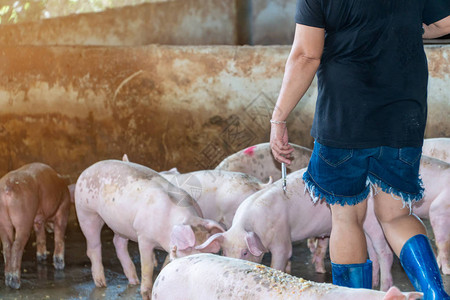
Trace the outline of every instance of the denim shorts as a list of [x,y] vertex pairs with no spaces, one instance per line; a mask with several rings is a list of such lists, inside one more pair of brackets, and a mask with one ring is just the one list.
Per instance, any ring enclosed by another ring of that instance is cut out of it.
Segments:
[[422,147],[393,148],[384,146],[372,148],[358,149],[344,149],[325,146],[315,141],[312,155],[307,170],[303,176],[306,188],[310,193],[315,202],[323,198],[328,204],[355,205],[367,198],[372,186],[377,185],[385,192],[392,194],[393,198],[402,199],[404,206],[411,206],[412,202],[421,200],[424,192],[423,184],[419,176],[419,170]]

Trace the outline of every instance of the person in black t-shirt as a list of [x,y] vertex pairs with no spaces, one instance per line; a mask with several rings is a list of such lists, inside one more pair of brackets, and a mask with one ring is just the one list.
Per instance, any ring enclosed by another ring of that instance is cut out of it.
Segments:
[[367,207],[367,198],[372,189],[375,212],[386,237],[416,289],[423,292],[426,299],[449,299],[443,287],[441,276],[423,224],[410,210],[413,202],[422,200],[424,190],[418,174],[427,114],[427,91],[428,71],[422,38],[436,38],[450,33],[450,0],[298,0],[297,5],[295,38],[287,63],[280,93],[272,115],[270,143],[274,157],[280,162],[290,164],[289,157],[293,149],[289,144],[285,120],[309,87],[316,73],[318,78],[318,96],[311,134],[315,140],[314,149],[308,168],[303,177],[308,190],[315,201],[323,199],[330,205],[332,216],[332,230],[330,238],[330,256],[332,263],[333,282],[338,285],[371,288],[371,262],[367,258],[367,247],[362,225]]

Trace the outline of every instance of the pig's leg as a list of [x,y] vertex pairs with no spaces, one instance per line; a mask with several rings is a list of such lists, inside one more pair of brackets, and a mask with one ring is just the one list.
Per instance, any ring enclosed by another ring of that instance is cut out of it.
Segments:
[[450,227],[450,208],[448,204],[443,201],[447,200],[448,202],[448,197],[446,197],[445,193],[441,193],[432,203],[430,209],[430,221],[433,231],[435,238],[436,245],[438,250],[437,261],[439,266],[442,270],[443,274],[450,275],[450,236],[448,231]]
[[326,273],[326,271],[324,265],[324,260],[326,252],[328,248],[329,240],[329,238],[325,237],[320,237],[322,238],[317,238],[317,244],[315,250],[313,254],[312,262],[314,263],[316,272],[319,273]]
[[271,247],[270,251],[272,255],[271,267],[279,270],[285,272],[287,267],[288,267],[289,260],[292,255],[292,244],[290,240],[285,240],[287,241],[280,241],[274,242],[274,247]]
[[[370,238],[371,245],[373,248],[373,250],[369,248],[369,242],[368,247],[369,256],[372,258],[376,257],[373,261],[373,276],[374,276],[372,281],[374,286],[380,282],[380,291],[387,291],[393,284],[393,279],[391,271],[392,266],[393,262],[393,253],[383,235],[377,237],[372,235]],[[370,252],[374,251],[375,254]],[[375,269],[377,273],[375,275]],[[379,269],[379,275],[377,274]]]
[[139,280],[137,276],[135,266],[130,257],[128,250],[128,239],[123,238],[116,234],[115,233],[113,241],[116,251],[117,256],[120,261],[125,274],[128,280],[129,280],[129,284],[134,285],[139,284]]
[[45,226],[44,219],[41,217],[39,217],[35,219],[34,224],[34,230],[36,234],[36,257],[38,262],[45,262],[47,257],[46,239]]
[[[391,271],[393,260],[393,253],[386,239],[382,228],[375,214],[374,205],[374,198],[369,196],[366,217],[363,227],[367,237],[369,237],[368,246],[368,251],[373,263],[373,286],[377,285],[379,280],[380,286],[380,290],[387,291],[393,284],[393,279]],[[374,249],[369,249],[369,242]],[[373,250],[375,254],[371,253]]]
[[[14,228],[13,230],[12,224],[1,224],[0,231],[3,249],[3,254],[5,266],[4,272],[5,276],[5,286],[9,286],[12,279],[11,258],[11,251],[13,240]],[[2,220],[5,221],[7,220],[7,217]]]
[[151,299],[152,288],[153,284],[153,272],[154,266],[158,263],[155,259],[154,250],[154,244],[145,237],[139,236],[138,239],[138,243],[140,255],[141,265],[141,295],[144,300]]
[[65,249],[65,242],[64,237],[67,225],[69,211],[70,205],[70,198],[68,192],[66,198],[63,202],[62,202],[55,216],[54,221],[54,243],[55,245],[53,257],[53,262],[55,269],[60,270],[64,269],[65,265],[64,257]]
[[308,238],[307,241],[307,245],[312,255],[313,253],[313,256],[315,252],[317,247],[318,239],[317,237],[312,237],[314,238]]
[[31,232],[32,226],[32,220],[30,221],[26,220],[22,220],[22,224],[20,224],[20,227],[15,227],[15,239],[12,246],[11,251],[11,278],[9,282],[9,287],[16,289],[20,288],[21,265],[24,248],[29,238]]
[[379,277],[380,267],[377,254],[375,250],[372,242],[369,236],[366,233],[367,248],[369,257],[372,262],[372,288],[376,287],[379,283]]
[[104,273],[104,269],[102,264],[101,243],[101,230],[104,224],[104,222],[100,216],[96,213],[87,211],[77,207],[77,214],[80,226],[81,229],[86,239],[87,243],[87,255],[90,260],[92,265],[91,269],[93,278],[96,286],[99,287],[106,287],[106,281]]

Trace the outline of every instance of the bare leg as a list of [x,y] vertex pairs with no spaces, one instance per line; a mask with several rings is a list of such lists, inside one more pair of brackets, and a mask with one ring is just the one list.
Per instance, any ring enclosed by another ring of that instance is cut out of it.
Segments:
[[367,259],[367,248],[365,235],[363,229],[363,223],[366,212],[367,204],[367,199],[357,204],[341,206],[340,204],[331,205],[332,219],[332,229],[330,237],[330,257],[332,262],[338,264],[348,264],[365,263]]
[[399,199],[394,199],[392,195],[381,191],[379,191],[374,197],[374,205],[375,213],[383,229],[385,236],[396,255],[399,256],[403,246],[408,239],[416,235],[421,234],[427,235],[425,227],[419,218],[413,214],[410,215],[410,211],[408,207],[403,207],[403,202]]
[[113,240],[116,251],[117,256],[121,263],[123,269],[126,276],[129,281],[129,284],[134,285],[139,284],[139,280],[136,271],[135,266],[130,257],[128,250],[128,239],[122,238],[116,233]]

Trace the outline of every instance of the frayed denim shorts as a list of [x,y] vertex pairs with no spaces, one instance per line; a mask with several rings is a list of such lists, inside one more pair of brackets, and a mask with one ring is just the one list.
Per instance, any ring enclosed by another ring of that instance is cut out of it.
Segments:
[[412,202],[421,200],[424,192],[423,184],[419,176],[419,170],[422,148],[408,147],[403,148],[381,147],[358,149],[344,149],[325,146],[315,141],[312,155],[307,170],[303,176],[306,188],[310,193],[315,202],[323,198],[328,204],[355,205],[367,198],[372,186],[377,185],[385,192],[392,194],[394,198],[401,198],[404,205],[411,207]]

